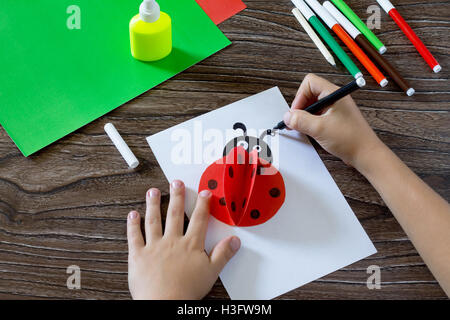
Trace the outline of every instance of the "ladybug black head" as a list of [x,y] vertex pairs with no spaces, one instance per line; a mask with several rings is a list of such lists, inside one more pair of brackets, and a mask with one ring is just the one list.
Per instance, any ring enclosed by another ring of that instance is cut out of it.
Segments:
[[263,159],[271,164],[273,160],[272,152],[268,144],[263,140],[268,133],[264,131],[259,138],[247,135],[247,130],[246,126],[242,123],[235,123],[232,128],[235,130],[241,129],[244,135],[236,137],[232,140],[227,143],[224,149],[223,154],[225,156],[230,153],[233,148],[240,146],[247,150],[249,153],[257,149],[259,158]]

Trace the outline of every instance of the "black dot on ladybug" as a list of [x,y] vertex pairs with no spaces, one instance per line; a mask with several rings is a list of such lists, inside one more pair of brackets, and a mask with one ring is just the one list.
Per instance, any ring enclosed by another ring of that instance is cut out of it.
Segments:
[[244,208],[246,203],[246,199],[245,197],[242,204],[242,208]]
[[223,206],[227,205],[226,204],[225,198],[223,197],[219,199],[219,204]]
[[271,197],[275,198],[279,197],[281,193],[279,189],[277,188],[273,188],[271,189],[270,189],[269,193]]
[[260,213],[259,211],[255,209],[256,210],[252,210],[250,213],[251,218],[256,219],[258,219],[260,217]]
[[212,179],[208,181],[208,187],[211,191],[212,190],[216,189],[218,184],[216,180]]
[[233,173],[233,169],[230,165],[228,172],[229,170],[229,174],[230,178],[233,178],[234,172]]
[[234,201],[231,203],[231,208],[234,213],[236,210],[236,205]]

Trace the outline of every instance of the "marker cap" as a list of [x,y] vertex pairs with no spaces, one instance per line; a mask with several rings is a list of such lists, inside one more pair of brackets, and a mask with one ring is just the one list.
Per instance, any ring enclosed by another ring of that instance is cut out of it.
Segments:
[[358,35],[362,34],[361,33],[343,14],[329,1],[324,1],[323,6],[338,22],[350,35],[354,40]]
[[303,0],[291,0],[293,3],[300,11],[305,18],[307,20],[309,20],[312,16],[316,15],[313,12],[306,4]]
[[383,9],[386,13],[389,13],[389,11],[395,8],[392,3],[388,0],[377,0],[377,1],[379,4]]
[[104,129],[107,134],[122,156],[127,163],[129,167],[133,169],[137,167],[139,165],[139,161],[138,160],[133,153],[121,136],[115,127],[112,123],[107,123],[104,127]]
[[434,66],[433,71],[436,73],[440,72],[442,69],[443,68],[439,65],[435,65],[437,66]]
[[305,0],[308,4],[316,13],[327,25],[330,29],[332,29],[334,25],[338,24],[337,22],[329,12],[316,0]]
[[358,78],[356,81],[357,85],[361,88],[365,86],[366,84],[366,82],[364,78],[362,77]]

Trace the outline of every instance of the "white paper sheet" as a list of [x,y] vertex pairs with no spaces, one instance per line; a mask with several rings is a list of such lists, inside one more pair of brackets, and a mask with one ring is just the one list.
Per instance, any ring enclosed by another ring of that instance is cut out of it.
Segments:
[[[286,188],[286,196],[285,203],[274,217],[262,225],[243,228],[231,227],[211,217],[206,242],[206,248],[208,253],[215,244],[226,236],[233,235],[240,237],[242,245],[240,250],[221,273],[220,277],[231,299],[271,299],[319,278],[375,253],[376,250],[307,137],[291,131],[286,131],[279,137],[279,170],[283,176]],[[201,134],[211,129],[230,130],[235,122],[243,122],[248,128],[259,129],[269,128],[282,119],[283,115],[289,108],[279,89],[276,87],[178,125],[147,138],[149,144],[168,180],[180,179],[184,181],[187,189],[186,209],[188,216],[192,212],[201,175],[208,165],[218,158],[195,164],[201,157],[198,151],[209,144]],[[185,132],[197,141],[191,151],[192,164],[174,164],[172,155],[174,148],[179,142],[179,132]]]

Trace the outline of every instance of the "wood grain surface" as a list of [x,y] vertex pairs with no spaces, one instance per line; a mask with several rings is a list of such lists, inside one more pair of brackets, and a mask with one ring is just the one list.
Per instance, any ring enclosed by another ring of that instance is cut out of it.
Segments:
[[[0,299],[46,298],[81,299],[129,299],[127,274],[126,215],[132,209],[144,210],[144,194],[151,185],[163,191],[164,207],[168,201],[168,184],[144,137],[274,86],[278,85],[290,104],[299,85],[306,73],[313,72],[340,85],[347,83],[351,78],[341,64],[336,68],[329,66],[291,14],[292,4],[287,0],[244,0],[249,8],[219,26],[232,42],[231,46],[70,135],[28,158],[23,157],[4,130],[0,128]],[[396,6],[444,67],[440,74],[433,73],[400,30],[385,13],[381,13],[381,29],[374,31],[388,48],[386,56],[412,84],[418,93],[409,99],[391,83],[383,90],[367,75],[368,86],[353,95],[365,116],[384,142],[421,177],[444,198],[450,199],[450,128],[449,104],[450,98],[449,65],[450,1],[398,0]],[[446,296],[380,197],[363,177],[334,157],[317,147],[321,157],[377,249],[378,253],[282,296],[281,299],[446,299]],[[141,162],[137,171],[130,171],[104,132],[102,127],[108,122],[114,123]],[[66,267],[77,264],[81,269],[81,290],[69,290],[66,286]],[[381,290],[368,290],[366,268],[371,265],[381,266]],[[365,21],[368,17],[367,8],[377,2],[369,0],[347,2]],[[207,299],[229,298],[218,280]]]

